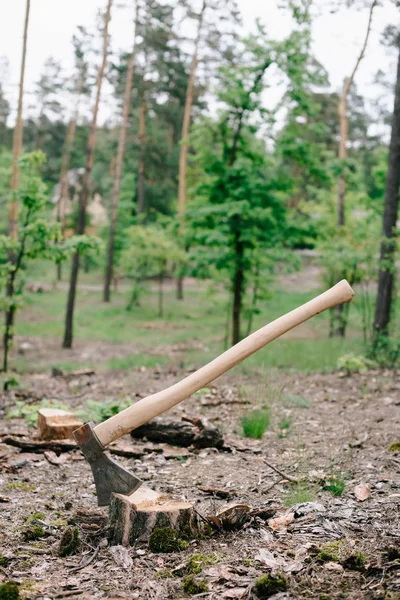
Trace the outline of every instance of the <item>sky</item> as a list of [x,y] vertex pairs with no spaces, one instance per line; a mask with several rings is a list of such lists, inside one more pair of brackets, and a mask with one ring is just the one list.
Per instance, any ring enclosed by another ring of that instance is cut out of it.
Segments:
[[[90,26],[95,21],[97,9],[104,11],[106,0],[31,0],[31,11],[28,35],[28,47],[26,71],[26,89],[28,93],[39,76],[45,59],[51,55],[67,69],[71,69],[73,62],[71,37],[78,25]],[[339,90],[344,79],[352,70],[364,38],[368,16],[368,8],[359,10],[343,8],[332,14],[329,7],[333,4],[330,0],[315,0],[321,8],[313,24],[313,50],[316,57],[328,71],[332,89]],[[371,101],[384,93],[388,104],[392,102],[390,95],[372,82],[378,69],[383,70],[394,83],[397,57],[380,44],[380,38],[385,25],[400,23],[400,15],[390,0],[383,0],[383,5],[375,9],[373,24],[367,54],[360,66],[356,79],[358,91]],[[22,34],[26,0],[1,0],[7,6],[0,21],[0,58],[7,57],[9,64],[8,75],[2,82],[12,107],[15,108],[22,47]],[[291,29],[291,20],[279,7],[280,0],[238,0],[243,19],[245,33],[253,30],[258,17],[273,37],[282,39]],[[125,1],[125,7],[120,6],[119,0],[115,0],[111,24],[112,50],[127,49],[131,48],[133,25],[133,2]],[[107,96],[100,112],[100,120],[107,117]],[[357,6],[362,6],[362,0],[356,0]]]

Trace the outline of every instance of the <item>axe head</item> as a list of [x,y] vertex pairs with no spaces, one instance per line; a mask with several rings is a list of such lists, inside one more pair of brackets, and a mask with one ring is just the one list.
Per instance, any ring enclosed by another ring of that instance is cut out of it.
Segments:
[[110,504],[111,494],[114,492],[129,495],[141,486],[142,481],[125,468],[120,465],[106,453],[105,449],[96,436],[93,423],[88,423],[73,432],[74,437],[91,467],[93,474],[97,493],[98,505],[103,506]]

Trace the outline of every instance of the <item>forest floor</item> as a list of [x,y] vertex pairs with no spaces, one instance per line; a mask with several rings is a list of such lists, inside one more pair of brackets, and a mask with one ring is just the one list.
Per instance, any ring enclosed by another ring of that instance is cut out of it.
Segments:
[[[210,599],[251,599],[256,578],[279,571],[287,578],[287,590],[266,597],[285,599],[400,599],[400,452],[392,445],[400,439],[400,372],[376,371],[348,376],[338,371],[327,373],[293,373],[274,369],[228,374],[170,412],[175,416],[206,417],[224,433],[225,450],[175,448],[124,437],[124,448],[132,447],[144,456],[134,459],[118,458],[151,487],[194,503],[200,512],[208,501],[208,514],[226,504],[246,505],[253,510],[250,520],[235,531],[218,530],[204,539],[193,539],[186,550],[168,554],[152,553],[145,542],[123,551],[114,549],[107,539],[107,508],[98,509],[91,471],[77,449],[59,454],[35,452],[10,445],[10,435],[17,440],[33,440],[36,431],[28,428],[27,421],[34,419],[35,403],[55,401],[77,411],[85,407],[87,411],[112,399],[115,403],[134,400],[163,388],[187,374],[187,369],[138,366],[129,370],[100,372],[90,376],[52,376],[48,371],[23,374],[20,388],[3,393],[0,401],[7,407],[0,416],[0,583],[11,579],[19,584],[21,596],[30,599],[55,599],[124,598],[143,600],[163,600],[188,598],[181,585],[191,557],[200,553],[202,564],[196,578],[206,585],[196,597]],[[243,437],[241,419],[246,410],[269,406],[270,424],[261,441]],[[58,553],[60,537],[69,522],[79,526],[81,543],[76,554],[62,559]],[[201,486],[225,491],[229,498],[224,500],[207,496]],[[31,523],[44,527],[37,540],[26,540]],[[264,459],[298,482],[293,482],[271,470]],[[280,525],[270,517],[282,517]],[[287,509],[301,503],[291,511],[289,519]]]

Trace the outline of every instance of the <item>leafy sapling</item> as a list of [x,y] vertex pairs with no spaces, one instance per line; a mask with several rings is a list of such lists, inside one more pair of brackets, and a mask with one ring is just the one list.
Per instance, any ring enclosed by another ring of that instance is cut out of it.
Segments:
[[17,235],[12,237],[8,235],[0,235],[0,307],[5,313],[5,323],[3,333],[3,362],[2,369],[5,373],[8,369],[9,351],[13,341],[16,314],[21,305],[25,280],[24,276],[28,265],[38,259],[50,259],[57,263],[61,262],[77,249],[81,251],[97,246],[95,240],[82,235],[79,240],[75,237],[60,243],[60,229],[58,224],[49,222],[45,210],[47,200],[46,187],[40,177],[39,172],[41,166],[45,160],[45,155],[40,150],[23,156],[19,162],[21,173],[21,184],[16,193],[20,208],[18,218]]

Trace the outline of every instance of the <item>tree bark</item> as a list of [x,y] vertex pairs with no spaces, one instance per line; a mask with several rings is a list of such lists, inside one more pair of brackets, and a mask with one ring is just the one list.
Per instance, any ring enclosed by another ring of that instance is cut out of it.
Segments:
[[[346,78],[341,96],[339,101],[338,110],[340,130],[338,157],[343,160],[348,156],[347,148],[349,125],[347,111],[347,102],[349,93],[359,66],[365,54],[371,29],[373,11],[377,4],[377,0],[373,0],[370,7],[367,29],[363,45],[350,77]],[[339,227],[345,225],[345,201],[346,181],[343,174],[339,177],[338,186],[338,198],[337,203],[338,209],[337,222]]]
[[[184,216],[186,208],[186,183],[187,161],[188,152],[189,148],[188,139],[193,101],[193,94],[196,71],[198,63],[198,50],[200,41],[204,15],[207,5],[207,0],[203,0],[202,8],[199,15],[198,26],[194,49],[186,93],[184,113],[182,128],[179,162],[178,204],[178,212],[181,228],[183,227]],[[183,276],[177,278],[177,299],[183,299]]]
[[144,91],[142,88],[140,101],[139,120],[139,162],[138,185],[138,213],[143,213],[145,209],[144,183],[145,175],[145,165],[144,161],[145,155],[145,129],[146,107],[146,103],[145,98]]
[[[372,19],[374,9],[377,4],[377,0],[373,0],[370,7],[367,29],[363,45],[350,77],[346,78],[344,84],[342,93],[340,97],[338,106],[339,126],[339,139],[338,158],[344,162],[348,155],[347,144],[349,136],[348,103],[348,97],[356,74],[360,64],[365,54],[371,29]],[[337,213],[337,222],[339,228],[345,226],[345,207],[346,179],[343,172],[338,180]],[[334,336],[345,337],[346,325],[346,321],[344,309],[344,305],[340,305],[334,309],[334,318],[335,324],[331,331]]]
[[18,161],[22,151],[23,133],[23,119],[22,115],[23,107],[24,83],[27,45],[27,37],[29,21],[30,7],[30,0],[27,0],[26,5],[23,41],[23,45],[21,65],[20,75],[19,90],[18,106],[16,123],[13,136],[12,155],[11,190],[11,199],[9,207],[9,235],[16,240],[17,234],[17,228],[18,206],[16,192],[19,185],[19,172]]
[[120,188],[126,144],[128,121],[131,99],[137,40],[138,8],[138,3],[136,6],[135,29],[133,47],[131,55],[128,64],[125,89],[122,121],[120,130],[117,157],[115,167],[115,175],[112,195],[111,210],[111,217],[108,247],[107,262],[105,276],[103,298],[104,302],[110,302],[111,294],[111,285],[113,274],[115,236],[118,208]]
[[[92,119],[87,146],[85,170],[79,204],[78,220],[76,230],[77,235],[81,235],[85,232],[86,211],[90,185],[91,171],[93,166],[96,136],[97,121],[102,85],[106,66],[108,51],[108,31],[111,13],[112,0],[108,0],[104,21],[103,44],[103,56],[97,80],[97,90]],[[63,344],[63,348],[71,348],[73,339],[73,319],[79,268],[79,251],[77,251],[73,257],[68,298],[66,314]]]
[[235,257],[236,261],[235,266],[235,272],[233,284],[233,300],[232,323],[232,345],[236,344],[241,340],[240,329],[240,321],[242,305],[242,301],[244,288],[244,275],[242,266],[244,253],[244,248],[243,243],[240,238],[240,226],[237,226],[235,234]]
[[394,288],[396,240],[396,225],[398,212],[400,176],[400,56],[399,52],[394,106],[388,162],[388,169],[386,183],[385,202],[383,218],[383,238],[381,243],[377,298],[374,322],[374,333],[373,337],[375,348],[381,335],[388,336]]

